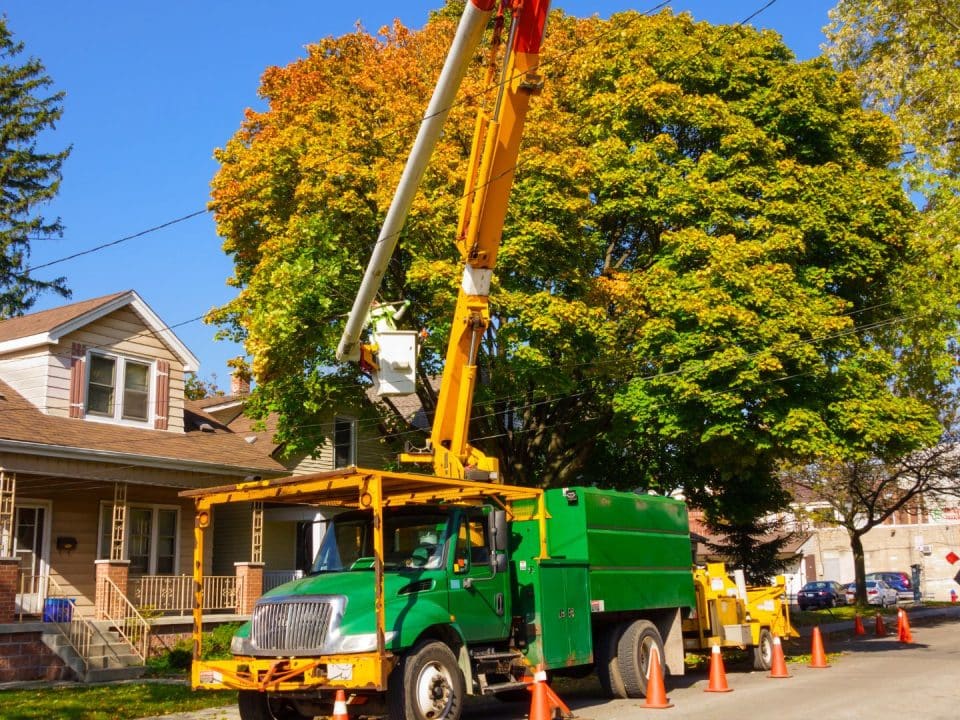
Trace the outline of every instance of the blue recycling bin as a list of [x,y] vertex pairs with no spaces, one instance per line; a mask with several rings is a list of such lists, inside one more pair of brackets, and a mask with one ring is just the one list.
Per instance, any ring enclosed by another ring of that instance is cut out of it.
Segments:
[[60,598],[47,598],[44,603],[42,618],[42,622],[70,622],[72,618],[72,599]]

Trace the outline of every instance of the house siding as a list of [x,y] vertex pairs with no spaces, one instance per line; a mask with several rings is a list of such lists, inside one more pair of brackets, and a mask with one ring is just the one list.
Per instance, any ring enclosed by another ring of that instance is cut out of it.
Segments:
[[[146,325],[132,309],[125,307],[107,315],[61,338],[55,352],[58,357],[66,357],[69,361],[69,353],[73,342],[81,343],[89,349],[98,349],[126,356],[151,360],[163,359],[170,363],[170,400],[167,432],[184,432],[184,374],[182,362]],[[66,416],[69,403],[70,376],[68,361],[61,372],[51,365],[50,407],[61,407],[65,409],[60,415]]]
[[217,575],[231,575],[235,573],[234,562],[249,562],[251,558],[251,541],[252,507],[248,502],[215,505],[213,516],[213,531],[207,534],[212,540],[213,553],[210,574]]
[[[103,503],[113,503],[115,487],[111,484],[79,482],[73,478],[46,481],[42,484],[30,483],[22,494],[24,503],[28,500],[50,501],[50,545],[47,554],[51,568],[50,576],[68,597],[75,597],[79,608],[92,608],[95,596],[95,577],[92,571],[98,553],[100,509]],[[179,508],[178,551],[174,574],[192,574],[194,503],[178,498],[177,489],[127,485],[127,502],[129,506],[163,506]],[[68,536],[76,539],[76,549],[70,552],[56,550],[57,536]]]
[[[37,351],[33,348],[21,354],[11,354],[0,359],[0,377],[32,404],[42,410],[48,410],[48,366],[57,360],[48,350]],[[52,414],[66,414],[68,407],[67,402],[63,402],[61,408],[56,408],[57,412]],[[65,360],[69,367],[69,356]]]

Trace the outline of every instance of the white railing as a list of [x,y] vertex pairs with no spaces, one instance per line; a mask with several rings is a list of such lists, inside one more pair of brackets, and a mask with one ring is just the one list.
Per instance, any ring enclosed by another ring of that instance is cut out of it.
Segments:
[[[91,650],[96,639],[101,637],[101,633],[83,611],[78,608],[74,599],[69,597],[63,588],[52,578],[44,578],[43,583],[50,590],[44,600],[45,610],[45,619],[55,623],[84,666],[84,672],[88,670],[92,654]],[[105,651],[114,652],[109,645],[101,643]],[[55,601],[48,604],[48,600]]]
[[107,618],[142,661],[145,661],[149,651],[150,633],[150,626],[137,609],[112,581],[106,577],[100,577],[99,582],[98,593],[104,600],[101,608],[104,612]]
[[282,571],[272,571],[264,572],[263,579],[263,586],[262,591],[265,592],[295,579],[299,579],[303,577],[303,572],[300,570],[286,570]]
[[15,604],[16,612],[21,623],[24,615],[40,615],[44,601],[47,596],[47,576],[25,571],[21,568],[18,572],[18,589]]
[[[128,594],[141,613],[174,614],[186,615],[192,612],[194,592],[192,575],[175,575],[173,576],[145,576],[138,578],[131,578],[128,582]],[[217,610],[235,612],[239,595],[239,582],[237,576],[205,576],[203,580],[203,611]]]

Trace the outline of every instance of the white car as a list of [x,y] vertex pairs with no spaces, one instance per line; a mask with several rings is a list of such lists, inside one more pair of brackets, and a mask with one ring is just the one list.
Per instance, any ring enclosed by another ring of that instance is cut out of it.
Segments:
[[[869,604],[878,605],[882,607],[893,606],[897,604],[898,598],[898,592],[881,580],[865,580],[867,600]],[[855,603],[855,583],[851,583],[846,586],[846,597],[848,605]]]

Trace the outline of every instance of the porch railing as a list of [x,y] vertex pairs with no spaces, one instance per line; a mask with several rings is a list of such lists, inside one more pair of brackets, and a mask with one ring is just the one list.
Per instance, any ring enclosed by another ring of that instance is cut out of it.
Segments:
[[302,578],[304,573],[300,570],[285,570],[283,571],[270,571],[264,572],[263,579],[263,593],[280,585],[293,580]]
[[[189,614],[193,607],[193,578],[188,575],[175,575],[173,576],[145,576],[138,578],[131,578],[128,582],[128,595],[141,613],[154,614]],[[203,580],[204,611],[236,611],[240,580],[235,576],[207,576]]]
[[137,609],[120,590],[113,581],[106,577],[102,577],[97,580],[103,585],[98,589],[103,593],[103,609],[107,618],[113,625],[141,660],[145,662],[149,651],[150,633],[150,626]]
[[94,658],[93,647],[99,648],[100,653],[96,657],[101,658],[105,653],[119,660],[117,652],[111,643],[105,641],[102,633],[85,611],[78,607],[75,601],[53,578],[48,577],[43,580],[48,591],[44,600],[59,600],[47,609],[44,619],[54,622],[76,654],[83,667],[84,673],[89,669],[90,663]]

